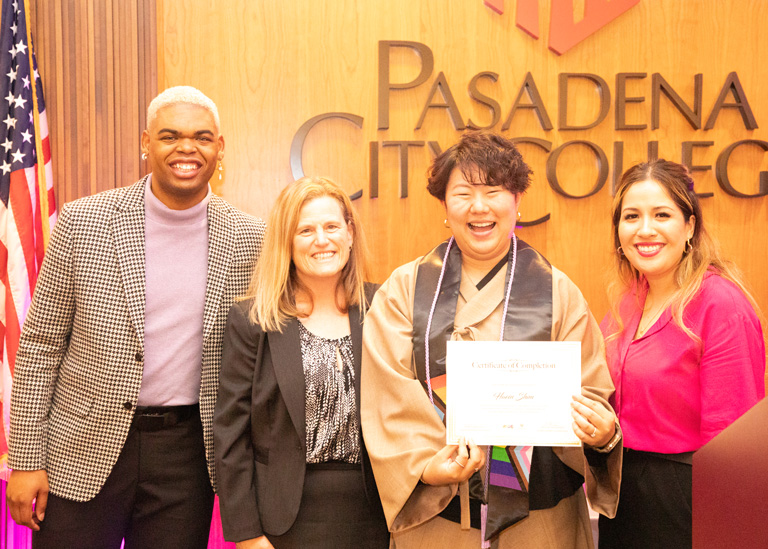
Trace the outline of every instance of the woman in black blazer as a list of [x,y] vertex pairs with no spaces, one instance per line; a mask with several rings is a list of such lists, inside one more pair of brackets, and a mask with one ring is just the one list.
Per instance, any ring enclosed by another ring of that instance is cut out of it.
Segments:
[[224,538],[238,542],[238,548],[387,548],[390,541],[375,485],[366,457],[359,421],[359,395],[362,318],[375,288],[363,282],[367,269],[362,228],[349,199],[339,186],[324,178],[303,178],[282,190],[271,215],[264,248],[249,289],[248,298],[233,305],[227,320],[218,398],[214,419],[215,458]]

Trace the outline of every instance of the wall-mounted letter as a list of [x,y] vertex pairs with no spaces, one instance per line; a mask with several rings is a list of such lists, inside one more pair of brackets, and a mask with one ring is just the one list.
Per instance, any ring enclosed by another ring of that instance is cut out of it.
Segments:
[[[598,75],[585,73],[561,73],[558,78],[558,130],[581,130],[593,128],[603,121],[607,117],[610,107],[611,96],[609,87],[604,79]],[[596,119],[591,123],[584,125],[569,125],[567,120],[568,98],[568,83],[570,78],[581,78],[586,79],[594,83],[600,100],[600,111]]]
[[646,73],[618,73],[616,76],[616,93],[615,116],[615,130],[645,129],[648,125],[644,124],[626,124],[626,103],[640,103],[645,101],[645,97],[640,96],[626,97],[626,80],[631,79],[642,79],[646,77]]
[[[554,129],[540,94],[534,80],[532,74],[528,72],[520,89],[513,105],[506,120],[502,126],[502,130],[508,130],[515,112],[518,108],[535,110],[542,128],[548,131]],[[526,92],[532,102],[529,104],[519,104],[524,92]]]
[[[708,130],[713,128],[719,113],[722,108],[737,108],[740,112],[746,129],[751,130],[757,129],[758,126],[736,72],[731,72],[728,76],[724,84],[705,125],[704,129]],[[730,91],[736,100],[734,103],[726,103],[725,98]]]
[[501,106],[496,100],[483,94],[478,90],[477,83],[481,78],[488,78],[493,82],[497,82],[499,75],[494,72],[481,72],[473,77],[468,86],[468,91],[471,98],[489,108],[491,112],[491,122],[485,126],[476,125],[470,118],[467,122],[467,127],[471,129],[488,129],[494,126],[499,122],[501,114]]
[[[433,54],[430,48],[422,43],[410,41],[379,41],[378,70],[378,129],[383,130],[389,128],[389,102],[390,90],[397,90],[413,88],[427,81],[433,70],[434,64]],[[409,82],[403,83],[390,83],[390,49],[395,47],[405,47],[414,50],[421,57],[421,69],[416,78]]]
[[[681,163],[685,165],[691,172],[698,171],[707,171],[712,169],[711,165],[693,165],[693,148],[710,147],[714,145],[714,141],[683,141],[681,149]],[[706,193],[696,193],[699,198],[708,198],[714,196],[714,193],[710,192]]]
[[[594,195],[603,187],[607,180],[608,176],[608,166],[607,157],[604,151],[596,144],[588,141],[580,140],[575,140],[564,143],[556,149],[549,155],[546,166],[546,174],[548,182],[554,191],[568,198],[585,198]],[[578,144],[586,146],[591,149],[597,158],[597,163],[599,172],[595,186],[587,194],[581,195],[574,195],[566,192],[560,184],[557,177],[557,163],[560,155],[567,147]]]
[[[310,130],[321,121],[336,118],[340,118],[351,122],[362,130],[364,118],[350,113],[334,112],[318,115],[313,117],[304,123],[295,134],[291,144],[290,153],[290,163],[292,176],[295,180],[305,176],[302,163],[303,145]],[[362,188],[349,196],[352,200],[359,199],[362,195]]]
[[750,198],[764,196],[768,195],[768,171],[761,171],[759,175],[759,189],[757,193],[753,194],[749,194],[743,193],[735,189],[731,183],[728,176],[728,163],[731,153],[738,147],[744,145],[755,145],[759,147],[764,151],[768,151],[768,142],[760,140],[754,140],[750,139],[736,142],[732,144],[721,152],[716,163],[716,178],[721,188],[728,194],[732,196],[744,198]]
[[661,91],[670,100],[680,113],[681,112],[693,129],[701,129],[701,111],[703,74],[696,74],[694,77],[694,106],[692,110],[663,77],[660,73],[653,73],[652,78],[652,129],[655,130],[660,127],[660,97]]
[[[512,138],[511,141],[516,144],[525,143],[535,145],[547,152],[551,151],[552,146],[551,142],[543,139],[530,137],[520,137],[516,138]],[[551,218],[551,214],[548,213],[541,217],[530,221],[518,220],[516,224],[517,226],[522,227],[534,226],[546,222]]]
[[384,141],[381,146],[397,146],[399,150],[400,180],[400,198],[406,198],[408,195],[408,147],[415,146],[424,147],[424,141]]
[[[437,77],[430,91],[426,102],[415,128],[417,130],[421,128],[428,109],[433,108],[447,109],[452,123],[455,130],[464,130],[465,126],[461,114],[455,101],[443,72],[440,72]],[[443,99],[444,103],[431,103],[439,89]]]

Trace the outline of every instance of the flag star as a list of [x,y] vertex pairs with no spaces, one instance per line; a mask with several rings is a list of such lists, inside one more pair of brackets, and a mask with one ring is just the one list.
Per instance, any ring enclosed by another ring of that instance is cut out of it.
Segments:
[[19,52],[26,54],[26,51],[27,47],[22,40],[16,45],[16,49],[18,53]]
[[8,130],[12,127],[15,128],[16,126],[16,119],[11,117],[9,113],[7,117],[3,122],[6,124]]
[[36,67],[34,70],[34,76],[35,80],[38,80],[40,78],[39,73]]
[[17,74],[17,69],[12,68],[8,74],[7,72],[7,75],[13,83],[14,80],[15,81]]
[[12,145],[12,141],[8,138],[6,138],[5,142],[0,146],[4,147],[6,153],[11,149]]
[[33,112],[30,109],[29,114],[29,124],[33,124],[34,120]]
[[13,157],[13,162],[17,162],[21,163],[25,155],[25,154],[20,151],[20,149],[16,149],[18,150],[10,155]]
[[17,31],[18,27],[17,27],[16,23],[13,23],[10,27],[11,30],[13,35],[15,35]]
[[6,161],[5,160],[0,168],[2,171],[3,175],[5,175],[11,171],[11,165]]
[[31,139],[32,135],[29,131],[26,130],[20,134],[23,138],[23,142],[26,142],[31,143]]
[[9,106],[13,104],[15,102],[15,98],[12,92],[10,90],[9,93],[7,97],[5,98],[6,100],[9,104]]
[[9,50],[9,52],[13,58],[17,53],[15,46],[11,46],[13,47]]
[[25,76],[22,80],[23,84],[25,89],[29,89],[30,85],[30,81],[28,76]]
[[19,11],[18,8],[18,4],[17,0],[14,0],[13,4],[14,11]]
[[22,99],[21,93],[15,100],[15,104],[16,108],[22,108],[24,107],[27,100],[23,98]]

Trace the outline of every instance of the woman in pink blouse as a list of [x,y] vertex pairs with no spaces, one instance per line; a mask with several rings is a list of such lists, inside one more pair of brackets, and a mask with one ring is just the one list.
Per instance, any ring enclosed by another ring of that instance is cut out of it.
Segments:
[[764,397],[765,349],[757,308],[736,267],[721,258],[716,245],[704,228],[702,212],[686,167],[662,159],[634,166],[624,173],[613,204],[613,225],[617,262],[617,277],[611,311],[600,325],[606,339],[608,363],[616,389],[612,402],[623,431],[625,452],[619,508],[615,520],[600,516],[599,548],[682,548],[691,546],[691,506],[692,454]]

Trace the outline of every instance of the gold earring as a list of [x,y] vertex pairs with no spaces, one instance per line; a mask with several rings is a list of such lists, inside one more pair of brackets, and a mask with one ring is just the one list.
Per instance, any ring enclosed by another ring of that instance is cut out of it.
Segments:
[[616,253],[621,257],[622,257],[625,255],[621,246],[620,246],[616,249]]
[[686,254],[691,252],[693,248],[691,243],[691,239],[689,237],[686,241],[685,252]]
[[447,221],[447,217],[445,220],[444,218],[444,224],[445,228],[450,228],[450,227]]
[[223,168],[221,160],[219,160],[218,163],[218,173],[219,171],[218,177],[219,181],[221,181],[223,176],[222,177]]

